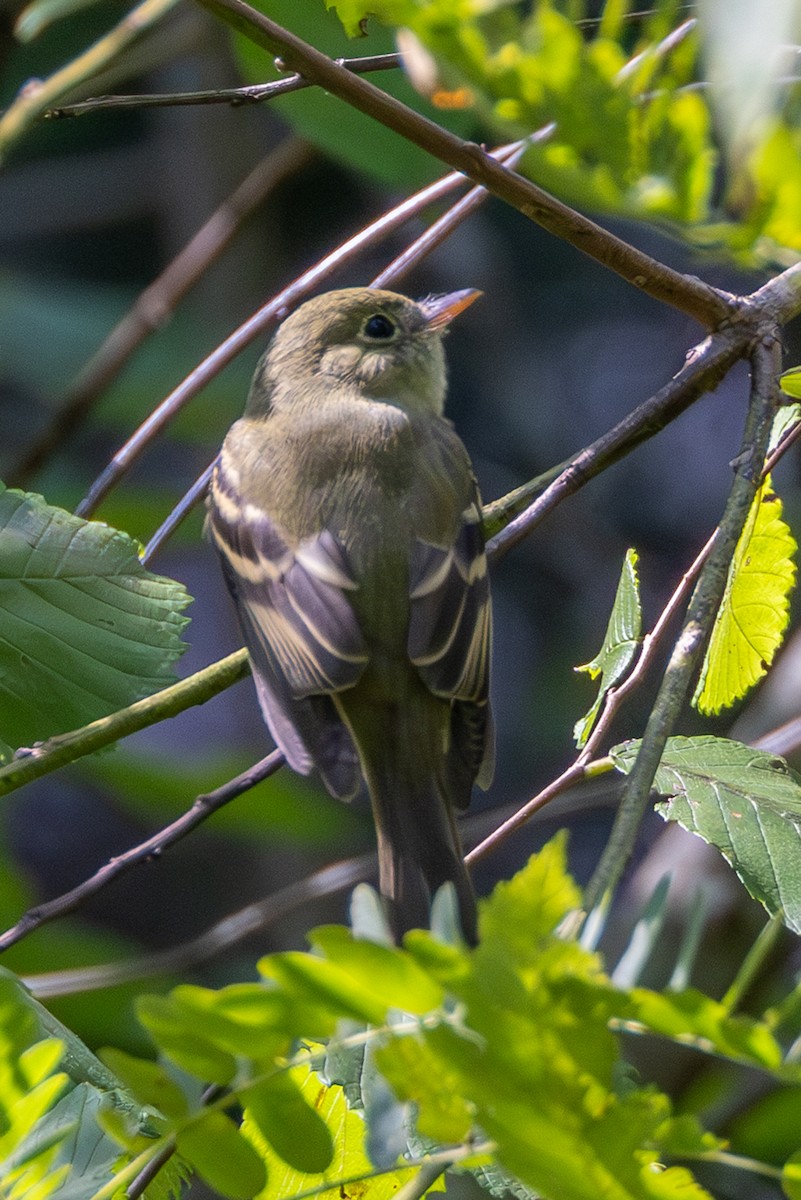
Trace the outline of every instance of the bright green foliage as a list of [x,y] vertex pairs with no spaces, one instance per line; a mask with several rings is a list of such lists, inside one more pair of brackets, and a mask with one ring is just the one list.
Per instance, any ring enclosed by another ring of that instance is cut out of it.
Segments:
[[[801,203],[801,137],[791,89],[781,77],[782,55],[770,53],[761,36],[769,21],[757,6],[741,6],[735,37],[748,72],[734,62],[729,46],[735,19],[726,4],[716,6],[723,18],[716,21],[711,2],[701,7],[697,21],[688,20],[685,7],[669,0],[644,9],[628,0],[604,5],[602,18],[574,0],[539,0],[527,7],[494,0],[325,0],[326,6],[335,9],[349,35],[355,36],[370,13],[389,26],[411,28],[423,51],[433,55],[445,88],[468,87],[476,116],[501,136],[521,136],[554,122],[550,137],[528,151],[521,169],[540,185],[576,206],[679,224],[692,242],[725,247],[745,260],[785,257],[785,249],[801,250],[801,231],[797,217]],[[712,207],[713,184],[719,153],[715,134],[719,132],[728,169],[727,217],[723,221]],[[794,40],[776,28],[777,45]],[[792,5],[786,4],[788,29],[793,25]]]
[[[600,957],[559,932],[583,900],[565,869],[564,839],[558,837],[480,906],[480,945],[474,950],[415,930],[400,948],[359,940],[344,928],[325,926],[312,934],[315,954],[274,954],[259,964],[264,982],[211,989],[184,986],[141,1002],[140,1012],[161,1053],[198,1080],[180,1088],[166,1068],[112,1051],[107,1060],[137,1096],[137,1101],[84,1048],[78,1057],[106,1082],[93,1088],[104,1103],[88,1112],[120,1157],[120,1170],[137,1170],[173,1137],[182,1158],[221,1194],[234,1200],[283,1200],[318,1189],[324,1194],[352,1184],[370,1200],[384,1200],[412,1175],[404,1154],[418,1163],[432,1152],[450,1156],[454,1170],[469,1170],[493,1194],[543,1200],[710,1200],[684,1165],[665,1166],[665,1158],[715,1158],[722,1144],[689,1113],[674,1117],[668,1096],[635,1079],[620,1053],[618,1031],[668,1038],[798,1089],[800,1075],[767,1022],[729,1014],[724,1005],[692,989],[663,995],[641,987],[617,988],[607,978]],[[28,1125],[57,1100],[60,1042],[43,1040],[32,1011],[19,1003],[2,1012],[9,1047],[2,1093],[30,1095],[28,1119],[14,1128],[14,1147],[30,1146]],[[212,1079],[228,1086],[199,1108],[200,1083]],[[87,1174],[95,1191],[103,1181],[89,1166]],[[246,1113],[241,1128],[235,1121],[235,1105]],[[773,1021],[794,1026],[791,1012]],[[53,1097],[36,1089],[42,1083],[55,1090]],[[615,752],[623,762],[632,757],[629,749]],[[75,1194],[89,1200],[88,1185]],[[33,1045],[30,1061],[19,1053]]]
[[[73,1200],[89,1200],[99,1188],[108,1185],[125,1159],[123,1144],[132,1155],[155,1142],[165,1125],[154,1109],[140,1104],[90,1051],[31,998],[8,972],[0,972],[0,1195],[11,1200],[42,1200],[63,1190]],[[180,1166],[173,1161],[147,1191],[148,1200],[166,1200],[177,1192],[181,1178]]]
[[220,1194],[233,1200],[246,1200],[262,1189],[266,1181],[266,1172],[261,1157],[228,1116],[216,1110],[211,1110],[197,1116],[194,1120],[180,1128],[177,1135],[178,1150],[196,1169],[201,1177]]
[[[726,739],[707,736],[669,738],[653,787],[667,799],[656,806],[660,814],[717,847],[733,867],[751,895],[760,901],[771,915],[780,915],[785,924],[796,933],[801,933],[801,782],[781,758]],[[633,764],[640,743],[628,742],[610,751],[617,768],[627,774]]]
[[576,667],[575,671],[586,672],[593,679],[602,676],[597,698],[586,715],[577,722],[574,728],[574,736],[579,749],[585,745],[594,725],[606,693],[624,677],[637,652],[641,633],[641,610],[637,569],[638,554],[634,549],[629,549],[626,555],[615,599],[603,643],[597,654],[589,663]]
[[88,522],[47,504],[38,496],[2,488],[0,492],[0,610],[4,635],[0,647],[0,734],[7,750],[80,726],[153,693],[174,679],[172,664],[186,649],[180,635],[188,620],[180,614],[191,599],[178,582],[149,573],[139,562],[137,542],[100,522]]
[[[317,1188],[322,1196],[334,1194],[337,1200],[341,1195],[340,1181],[355,1180],[372,1175],[374,1170],[365,1150],[365,1123],[363,1115],[349,1107],[342,1088],[335,1085],[327,1086],[309,1064],[303,1064],[292,1068],[286,1077],[299,1089],[309,1110],[317,1113],[329,1132],[332,1146],[332,1157],[327,1167],[318,1172],[298,1170],[288,1165],[261,1134],[259,1125],[253,1119],[252,1094],[248,1099],[245,1110],[244,1133],[258,1149],[267,1167],[267,1183],[257,1200],[281,1200]],[[413,1177],[415,1170],[407,1168],[389,1171],[364,1183],[357,1189],[346,1189],[347,1194],[362,1193],[371,1200],[390,1200],[403,1182]],[[323,1188],[325,1183],[330,1183],[330,1189]]]
[[797,399],[801,399],[801,367],[796,366],[787,370],[780,376],[779,383],[782,391],[787,395]]
[[782,517],[782,502],[774,492],[769,475],[758,489],[729,567],[726,587],[706,653],[694,701],[703,714],[717,713],[744,695],[766,673],[781,642],[789,620],[789,595],[795,582],[796,568],[793,558],[798,547]]
[[[571,202],[603,210],[693,222],[706,216],[715,157],[710,139],[711,125],[706,103],[696,94],[675,92],[694,78],[697,45],[691,32],[675,51],[659,45],[670,29],[671,13],[667,5],[642,21],[630,46],[632,27],[627,23],[615,29],[612,22],[580,30],[565,12],[566,5],[543,0],[521,12],[518,6],[481,0],[436,0],[422,5],[413,0],[373,0],[362,5],[362,17],[368,11],[387,24],[411,29],[423,46],[435,56],[446,86],[466,85],[472,92],[477,113],[503,136],[521,136],[554,122],[554,133],[543,145],[530,148],[521,169],[538,183]],[[359,5],[336,6],[351,30],[359,16]]]

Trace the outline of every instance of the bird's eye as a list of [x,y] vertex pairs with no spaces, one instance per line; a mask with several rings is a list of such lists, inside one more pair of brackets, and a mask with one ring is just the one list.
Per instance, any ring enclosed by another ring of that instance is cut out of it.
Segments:
[[376,314],[369,318],[366,322],[363,329],[364,335],[368,338],[376,340],[388,340],[394,335],[396,326],[389,318],[382,314]]

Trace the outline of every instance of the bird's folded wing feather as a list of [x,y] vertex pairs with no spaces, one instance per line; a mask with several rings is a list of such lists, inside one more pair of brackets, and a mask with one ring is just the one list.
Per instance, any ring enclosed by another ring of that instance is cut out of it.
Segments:
[[455,538],[446,547],[419,540],[413,549],[410,578],[410,624],[408,640],[409,655],[428,687],[437,695],[452,699],[481,702],[487,699],[491,633],[490,592],[480,513],[477,503],[472,503],[464,510]]
[[317,694],[330,694],[355,684],[368,661],[365,643],[347,594],[356,587],[343,549],[328,530],[304,541],[292,550],[263,509],[251,503],[242,503],[228,491],[218,471],[210,511],[210,529],[214,540],[229,568],[229,578],[250,625],[249,649],[256,663],[266,659],[271,671],[284,680],[291,696],[298,699]]

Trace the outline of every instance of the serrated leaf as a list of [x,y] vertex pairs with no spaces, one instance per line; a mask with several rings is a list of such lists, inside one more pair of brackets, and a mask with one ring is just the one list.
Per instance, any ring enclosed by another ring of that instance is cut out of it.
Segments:
[[795,582],[796,568],[792,559],[798,547],[782,517],[782,503],[773,490],[769,475],[758,490],[731,561],[725,592],[716,618],[693,702],[702,713],[709,715],[729,706],[745,694],[767,671],[780,644],[789,619],[789,595]]
[[596,720],[606,693],[624,677],[636,654],[641,635],[641,609],[638,578],[636,566],[639,557],[634,549],[629,549],[626,554],[612,610],[602,646],[595,657],[590,662],[574,668],[578,672],[586,672],[593,680],[601,674],[601,682],[596,700],[588,712],[574,726],[574,737],[579,748],[585,745]]
[[[654,790],[669,799],[656,805],[658,813],[717,847],[734,868],[751,895],[762,903],[771,915],[780,915],[785,924],[796,933],[801,933],[801,784],[783,759],[730,740],[708,736],[691,738],[677,737],[669,739],[654,782]],[[639,743],[634,742],[615,747],[610,752],[617,768],[627,774],[635,759]]]
[[180,612],[191,601],[182,584],[150,573],[140,563],[138,542],[100,522],[88,522],[47,504],[41,497],[0,487],[0,617],[4,626],[0,648],[0,728],[4,742],[17,747],[75,728],[153,693],[173,680],[172,664],[187,648],[180,635],[188,620]]
[[265,1186],[267,1175],[265,1164],[251,1143],[223,1112],[208,1111],[177,1132],[176,1139],[178,1150],[208,1184],[230,1200],[248,1200]]

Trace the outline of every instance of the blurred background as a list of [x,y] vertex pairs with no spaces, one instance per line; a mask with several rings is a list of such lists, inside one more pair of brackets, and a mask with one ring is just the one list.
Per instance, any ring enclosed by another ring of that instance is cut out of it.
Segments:
[[[181,378],[277,289],[442,169],[388,133],[374,137],[334,99],[298,93],[277,104],[112,109],[34,124],[0,171],[0,477],[73,509],[115,450]],[[650,626],[720,516],[742,432],[748,377],[742,366],[669,428],[565,503],[494,571],[495,629],[494,700],[499,743],[496,780],[487,796],[477,795],[464,838],[473,845],[498,819],[537,792],[571,761],[573,724],[593,702],[594,686],[573,668],[592,659],[601,642],[627,547],[638,548],[646,628]],[[498,497],[587,445],[671,378],[702,333],[689,318],[660,306],[495,200],[491,200],[403,283],[413,296],[471,285],[486,294],[449,335],[450,415],[469,448],[485,499]],[[44,928],[7,954],[7,965],[28,974],[107,961],[183,944],[228,914],[332,861],[371,849],[372,827],[365,805],[340,806],[312,784],[282,771],[217,815],[187,841],[113,884],[76,916]],[[183,811],[197,793],[210,790],[266,753],[269,745],[249,679],[210,703],[21,790],[3,808],[2,833],[14,866],[0,886],[0,918],[9,925],[34,901],[57,895]],[[632,921],[664,872],[674,872],[663,962],[652,962],[646,982],[663,986],[675,944],[701,889],[710,904],[706,935],[716,952],[699,958],[697,984],[719,995],[765,917],[712,850],[654,816],[648,821],[606,940],[610,956],[620,952]],[[102,504],[96,516],[146,541],[213,456],[242,406],[263,338],[208,386]],[[81,372],[119,320],[266,155],[253,189],[263,198],[175,310],[155,314],[158,325],[69,435],[62,433],[35,468],[29,458],[75,390]],[[200,9],[186,4],[127,55],[128,73],[95,83],[90,92],[178,92],[226,88],[276,76],[268,56],[242,46]],[[202,537],[202,514],[195,511],[151,566],[183,582],[194,598],[179,675],[186,676],[239,646],[239,634],[215,557]],[[510,874],[562,824],[570,825],[570,867],[585,882],[604,843],[618,794],[612,781],[564,797],[476,868],[479,893]],[[29,79],[44,78],[124,16],[123,4],[103,0],[24,45],[13,38],[14,8],[3,9],[2,102],[7,105]],[[798,641],[791,633],[779,667],[743,711],[709,722],[688,713],[679,732],[709,731],[753,738],[799,712]],[[206,984],[253,977],[255,957],[275,947],[304,945],[304,931],[323,920],[347,918],[347,894],[303,906],[222,958],[195,963],[191,977]],[[142,1049],[129,1005],[135,989],[123,987],[58,1001],[58,1013],[94,1045],[126,1036]],[[691,253],[666,231],[617,223],[614,230],[667,263],[732,291],[749,291],[764,278]],[[333,16],[287,1],[269,9],[331,54],[369,54],[394,48],[380,30],[349,44]],[[425,226],[421,219],[332,278],[328,287],[366,283]],[[655,687],[653,679],[623,711],[609,743],[639,735]],[[798,458],[794,452],[777,477],[790,527],[801,528]],[[757,1003],[786,989],[800,961],[787,936]],[[483,137],[468,111],[448,119],[465,135]],[[669,1070],[693,1074],[698,1065],[672,1053]],[[797,330],[787,343],[788,362],[799,358]]]

